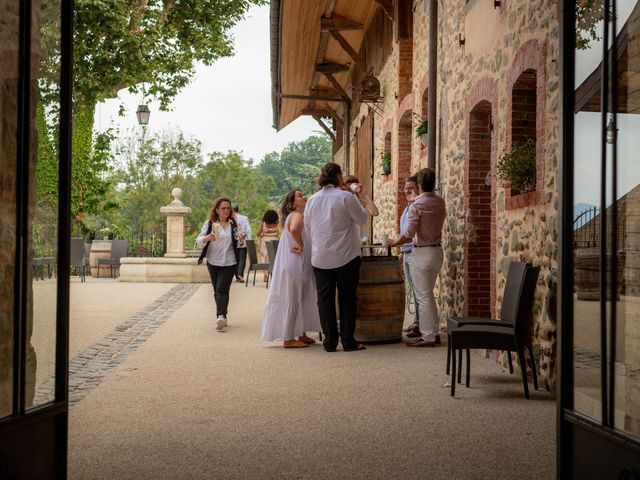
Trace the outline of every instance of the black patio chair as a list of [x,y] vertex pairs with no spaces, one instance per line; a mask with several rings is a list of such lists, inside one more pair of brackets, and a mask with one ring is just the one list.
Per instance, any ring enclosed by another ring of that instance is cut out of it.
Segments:
[[70,238],[70,267],[75,268],[76,274],[80,276],[82,282],[86,281],[85,280],[86,265],[84,260],[85,258],[85,253],[84,240],[81,238]]
[[278,245],[279,241],[278,240],[266,241],[265,244],[267,250],[267,254],[269,259],[268,280],[266,286],[268,288],[269,279],[271,278],[273,270],[273,266],[276,258]]
[[97,263],[98,279],[100,275],[100,265],[108,265],[110,268],[110,278],[114,278],[114,267],[119,269],[120,265],[120,261],[122,257],[126,257],[128,252],[128,240],[113,240],[111,247],[111,254],[110,258],[102,258],[98,259]]
[[252,271],[254,272],[253,281],[252,285],[255,286],[255,280],[257,271],[269,271],[269,263],[258,263],[257,254],[256,248],[254,240],[246,240],[247,248],[247,255],[249,260],[249,264],[245,286],[248,287],[249,280],[249,276]]
[[[469,324],[452,329],[449,333],[452,365],[451,374],[451,397],[455,396],[456,372],[456,350],[467,349],[491,349],[517,353],[521,370],[525,398],[529,399],[528,381],[524,350],[528,349],[531,362],[534,389],[538,391],[537,370],[532,346],[530,322],[531,314],[540,267],[525,266],[525,274],[514,295],[518,298],[514,306],[514,322],[512,326],[473,324]],[[469,351],[467,354],[466,387],[470,385],[470,372]]]
[[[450,343],[450,331],[461,326],[470,324],[479,325],[486,325],[510,327],[514,325],[518,299],[517,295],[526,273],[527,264],[523,262],[512,261],[509,265],[503,297],[500,319],[494,319],[479,317],[449,317],[447,320],[447,336],[448,334],[446,375],[450,373],[451,350]],[[458,371],[458,384],[461,380],[462,351],[460,351],[458,361],[460,367]],[[513,367],[510,354],[508,357],[510,373],[513,373]],[[469,353],[467,350],[467,363],[469,363]]]

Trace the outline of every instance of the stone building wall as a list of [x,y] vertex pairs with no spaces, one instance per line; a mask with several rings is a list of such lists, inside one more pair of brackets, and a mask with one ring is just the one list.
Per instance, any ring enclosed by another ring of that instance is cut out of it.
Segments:
[[[508,265],[511,260],[523,260],[542,266],[534,309],[534,346],[542,388],[555,390],[556,323],[551,309],[557,268],[557,187],[559,120],[559,30],[557,1],[533,0],[526,2],[503,2],[503,6],[495,9],[492,0],[452,0],[439,9],[437,117],[439,121],[437,139],[438,191],[447,203],[447,215],[444,230],[445,261],[436,286],[442,325],[447,316],[466,314],[470,301],[464,296],[474,292],[476,277],[486,284],[482,289],[490,298],[490,314],[499,315]],[[410,173],[426,166],[426,151],[415,136],[415,127],[427,113],[428,59],[428,1],[414,0],[413,5],[413,29],[412,92],[403,98],[398,97],[400,71],[398,65],[401,51],[406,51],[406,45],[396,44],[378,77],[383,91],[382,116],[375,116],[374,151],[380,157],[389,143],[392,155],[392,173],[388,178],[381,175],[380,161],[375,161],[374,198],[382,214],[373,221],[374,241],[382,233],[396,232],[401,200],[402,179],[398,171],[399,141],[407,112],[411,115]],[[524,78],[535,79],[535,130],[537,153],[537,178],[535,191],[522,195],[510,191],[496,178],[496,161],[511,146],[511,135],[521,127],[517,121],[531,121],[526,112],[512,117],[511,110],[519,111],[517,95],[512,97],[513,86]],[[484,118],[491,138],[489,143],[480,147],[467,141],[473,119]],[[487,173],[472,162],[482,147],[486,149]],[[485,266],[473,264],[480,251],[488,251],[490,260]],[[481,236],[484,250],[475,248]],[[471,197],[483,204],[470,206]],[[366,106],[361,106],[359,114],[366,114]]]
[[[441,145],[441,167],[439,176],[448,211],[445,233],[446,255],[440,279],[440,307],[443,317],[465,314],[464,280],[471,258],[464,257],[464,246],[473,243],[474,224],[473,206],[466,205],[464,179],[468,169],[469,146],[467,142],[470,114],[479,101],[488,101],[492,108],[491,122],[492,138],[490,189],[495,207],[495,239],[492,245],[492,260],[491,271],[494,275],[495,302],[491,309],[498,315],[509,261],[522,260],[542,266],[534,309],[534,347],[542,385],[552,391],[555,383],[555,321],[549,311],[550,297],[548,288],[554,288],[557,265],[557,186],[559,118],[559,72],[557,64],[559,43],[558,12],[557,2],[546,0],[534,0],[527,2],[506,2],[502,8],[494,9],[490,0],[477,0],[473,2],[458,1],[445,12],[439,12],[439,96],[442,100],[439,116],[448,118],[446,142]],[[537,74],[537,187],[535,192],[522,196],[516,201],[496,177],[496,161],[502,153],[510,148],[512,119],[512,87],[519,73],[534,68]],[[481,35],[479,25],[493,25],[493,35]]]

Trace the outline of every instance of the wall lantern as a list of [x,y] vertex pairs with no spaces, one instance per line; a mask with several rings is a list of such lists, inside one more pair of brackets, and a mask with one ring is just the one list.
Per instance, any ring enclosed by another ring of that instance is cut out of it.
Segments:
[[150,115],[150,111],[147,105],[145,104],[142,104],[138,105],[136,113],[139,125],[144,126],[148,125]]

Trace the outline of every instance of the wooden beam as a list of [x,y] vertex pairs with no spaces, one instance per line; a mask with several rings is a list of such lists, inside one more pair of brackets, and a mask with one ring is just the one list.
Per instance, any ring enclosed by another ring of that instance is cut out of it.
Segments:
[[393,21],[393,8],[391,0],[375,0],[376,4],[377,2],[383,10],[386,16],[392,21]]
[[334,133],[322,120],[319,116],[313,115],[313,117],[321,127],[329,136],[332,140],[334,142],[336,142],[336,138]]
[[336,110],[331,107],[330,105],[326,104],[324,106],[325,110],[329,112],[330,114],[338,124],[342,126],[344,123],[342,117],[339,116]]
[[305,115],[314,116],[325,117],[329,116],[330,118],[332,116],[331,112],[323,108],[319,107],[318,107],[309,106],[304,108],[301,112],[301,114]]
[[342,35],[337,31],[330,31],[332,36],[352,58],[364,73],[366,73],[367,69],[365,60],[356,52]]
[[350,67],[347,65],[340,64],[335,62],[324,62],[316,65],[316,71],[322,73],[336,73],[346,71],[348,71]]
[[342,98],[340,93],[332,90],[326,90],[326,92],[331,92],[331,94],[318,94],[310,93],[309,95],[291,94],[279,94],[280,98],[288,99],[305,100],[314,100],[336,102],[341,102],[345,99]]
[[324,73],[325,76],[336,90],[340,93],[343,99],[347,101],[350,101],[350,97],[340,84],[331,73]]
[[321,31],[328,31],[330,32],[342,30],[359,30],[364,28],[364,26],[358,22],[352,20],[337,14],[335,14],[329,18],[321,17]]
[[[318,96],[331,97],[333,98],[325,101],[335,101],[342,102],[343,100],[340,92],[334,89],[330,88],[322,87],[317,88],[309,89],[309,94],[311,95]],[[337,96],[338,100],[334,100]],[[323,99],[315,99],[320,101]]]

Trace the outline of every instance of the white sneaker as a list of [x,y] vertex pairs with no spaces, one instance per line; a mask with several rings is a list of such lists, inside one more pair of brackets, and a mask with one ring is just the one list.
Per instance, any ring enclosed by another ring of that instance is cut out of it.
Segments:
[[216,330],[221,331],[223,330],[226,325],[226,321],[224,317],[221,315],[220,314],[217,318],[216,325]]

